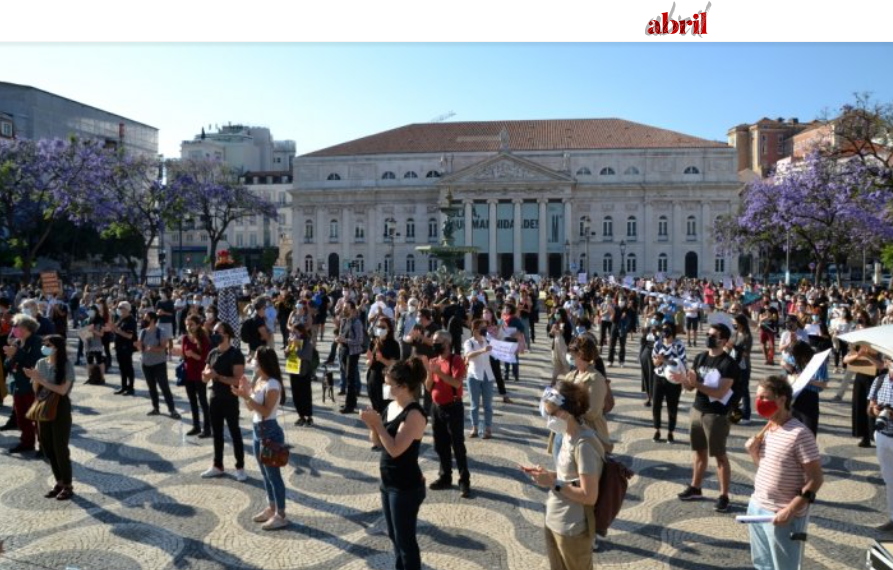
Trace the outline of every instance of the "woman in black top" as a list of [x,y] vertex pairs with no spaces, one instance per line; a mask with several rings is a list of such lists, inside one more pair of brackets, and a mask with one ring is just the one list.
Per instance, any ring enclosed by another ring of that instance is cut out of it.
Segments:
[[370,407],[361,412],[360,417],[369,429],[372,443],[383,448],[380,462],[382,507],[387,524],[388,534],[393,543],[397,560],[396,567],[401,570],[421,570],[421,563],[416,531],[418,512],[426,494],[424,479],[418,463],[420,443],[424,433],[427,421],[421,407],[414,396],[427,375],[426,367],[418,357],[392,364],[385,372],[385,382],[389,387],[393,400],[387,407],[384,418],[376,411]]
[[368,365],[367,372],[367,390],[372,408],[382,414],[386,404],[386,400],[383,395],[384,375],[385,369],[400,359],[401,353],[400,346],[394,336],[394,326],[392,320],[382,315],[376,321],[370,346],[366,356]]
[[236,479],[243,482],[248,478],[244,471],[244,448],[239,422],[239,401],[237,396],[232,393],[231,387],[238,387],[244,372],[245,359],[241,351],[230,344],[235,335],[231,325],[221,320],[215,327],[214,333],[220,337],[220,344],[209,353],[206,366],[202,374],[203,382],[212,382],[212,395],[209,402],[209,413],[214,446],[213,466],[201,474],[205,478],[222,476],[225,472],[223,468],[224,422],[228,426],[235,454]]

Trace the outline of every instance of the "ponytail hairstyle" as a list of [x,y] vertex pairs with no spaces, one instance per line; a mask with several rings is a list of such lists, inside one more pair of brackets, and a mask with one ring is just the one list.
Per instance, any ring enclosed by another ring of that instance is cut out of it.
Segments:
[[55,349],[56,362],[55,363],[55,376],[54,380],[56,384],[61,386],[65,380],[65,373],[68,361],[66,349],[66,341],[61,335],[48,335],[43,337],[43,342],[52,345]]

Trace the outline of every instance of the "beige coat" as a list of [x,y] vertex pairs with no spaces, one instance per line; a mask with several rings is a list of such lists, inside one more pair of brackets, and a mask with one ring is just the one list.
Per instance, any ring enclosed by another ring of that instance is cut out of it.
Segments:
[[[604,407],[608,390],[607,379],[599,372],[591,367],[585,372],[581,373],[576,370],[570,372],[562,379],[568,382],[586,385],[589,391],[590,401],[589,409],[582,418],[584,424],[596,431],[606,453],[611,453],[614,445],[611,441],[607,420],[604,414]],[[548,452],[552,453],[554,434],[550,434]]]

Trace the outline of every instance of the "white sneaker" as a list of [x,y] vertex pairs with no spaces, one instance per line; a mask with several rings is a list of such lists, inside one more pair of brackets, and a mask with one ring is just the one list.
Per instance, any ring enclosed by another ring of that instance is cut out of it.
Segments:
[[280,529],[284,527],[288,526],[289,522],[282,514],[277,513],[261,526],[262,529],[267,531]]
[[246,481],[248,478],[247,474],[245,473],[244,469],[238,469],[234,471],[234,476],[237,481],[242,482]]
[[215,466],[213,466],[201,474],[201,478],[212,478],[219,477],[225,475],[224,470],[220,469]]
[[750,419],[743,418],[738,421],[739,425],[749,425],[752,423]]

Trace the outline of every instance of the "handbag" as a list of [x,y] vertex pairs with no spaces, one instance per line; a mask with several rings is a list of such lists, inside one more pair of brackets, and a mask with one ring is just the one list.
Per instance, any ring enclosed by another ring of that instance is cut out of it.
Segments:
[[261,438],[262,442],[259,461],[265,466],[270,467],[284,467],[288,462],[290,453],[288,448],[283,444],[278,443],[264,437],[264,429],[261,425]]
[[26,413],[26,418],[31,421],[40,422],[47,422],[54,421],[56,417],[60,395],[55,392],[47,390],[42,390],[38,396]]

